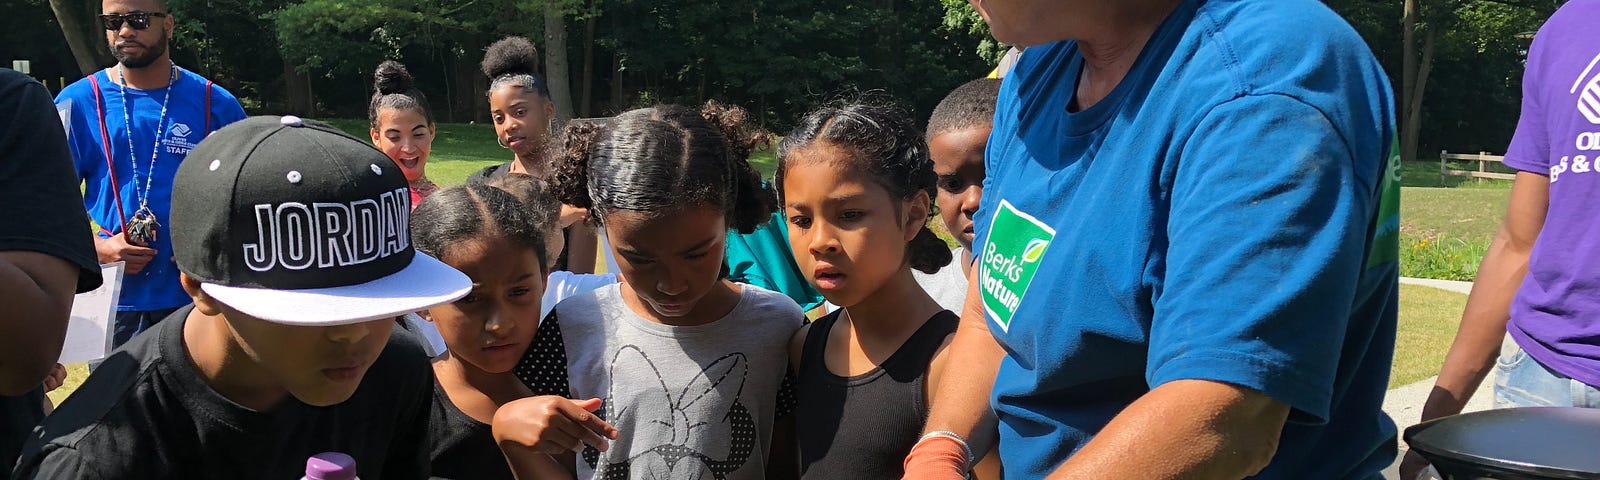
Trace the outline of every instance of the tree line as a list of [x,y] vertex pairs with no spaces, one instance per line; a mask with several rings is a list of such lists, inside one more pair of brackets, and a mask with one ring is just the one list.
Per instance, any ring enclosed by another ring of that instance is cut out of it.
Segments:
[[[242,97],[249,112],[363,117],[373,68],[384,58],[406,62],[443,122],[486,121],[485,79],[477,67],[484,46],[505,35],[526,35],[539,46],[560,118],[602,116],[654,102],[697,102],[708,97],[740,104],[754,112],[770,128],[781,130],[812,105],[844,90],[884,90],[926,114],[951,87],[987,73],[1005,47],[996,45],[965,0],[207,0],[167,0],[180,24],[172,45],[176,61],[217,81]],[[1403,156],[1409,160],[1437,150],[1503,152],[1513,131],[1519,107],[1522,63],[1532,33],[1563,2],[1559,0],[1324,0],[1358,30],[1389,73],[1396,93]],[[35,76],[55,85],[111,63],[97,19],[98,0],[0,0],[0,9],[15,13],[0,19],[9,41],[0,44],[0,59],[31,59]]]
[[[406,62],[443,121],[462,122],[488,119],[483,93],[488,84],[478,67],[485,46],[506,35],[530,37],[545,56],[543,67],[562,118],[600,116],[655,102],[692,102],[710,97],[746,106],[771,126],[782,127],[815,102],[843,88],[883,89],[926,111],[951,87],[988,72],[990,62],[971,47],[981,40],[978,33],[939,27],[946,10],[939,3],[925,1],[599,0],[167,0],[180,25],[173,38],[175,59],[236,92],[251,112],[364,117],[372,70],[383,58]],[[29,18],[8,23],[29,42],[0,48],[29,47],[36,77],[73,79],[111,62],[94,16],[100,6],[96,0],[0,0],[0,4]]]

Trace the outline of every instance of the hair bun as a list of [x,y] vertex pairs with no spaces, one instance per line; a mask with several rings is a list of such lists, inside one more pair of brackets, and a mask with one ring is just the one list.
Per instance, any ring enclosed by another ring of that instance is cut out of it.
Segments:
[[770,136],[750,123],[747,111],[738,106],[724,105],[713,100],[702,106],[700,114],[708,123],[719,131],[727,141],[731,158],[738,159],[746,159],[756,150],[770,143]]
[[948,245],[926,226],[923,227],[908,245],[907,252],[909,263],[912,268],[926,274],[934,274],[951,263],[953,259],[953,254]]
[[750,122],[747,111],[737,106],[721,104],[715,101],[708,101],[699,111],[701,118],[724,137],[727,148],[731,191],[728,200],[728,227],[743,234],[750,234],[767,221],[776,208],[777,202],[774,192],[765,183],[762,177],[748,162],[750,156],[755,150],[770,144],[770,135]]
[[564,128],[562,153],[556,160],[553,175],[554,180],[551,185],[557,199],[562,203],[591,210],[594,206],[588,190],[589,178],[589,161],[592,149],[599,143],[605,132],[605,126],[591,122],[571,122]]
[[404,93],[414,89],[414,80],[404,65],[396,61],[388,60],[378,65],[374,75],[374,89],[381,95]]
[[526,37],[512,36],[501,39],[490,45],[487,49],[481,65],[484,74],[491,79],[497,78],[504,75],[521,74],[538,74],[539,54],[537,49]]

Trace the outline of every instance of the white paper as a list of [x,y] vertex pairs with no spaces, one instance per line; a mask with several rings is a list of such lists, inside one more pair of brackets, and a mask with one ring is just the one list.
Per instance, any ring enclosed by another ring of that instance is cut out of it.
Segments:
[[64,131],[68,134],[68,138],[70,138],[71,130],[71,116],[73,105],[71,99],[66,99],[56,104],[58,112],[58,115],[63,125]]
[[76,295],[74,299],[66,337],[58,363],[65,364],[97,360],[105,357],[110,348],[113,327],[123,274],[124,262],[117,262],[100,266],[104,285],[95,290]]

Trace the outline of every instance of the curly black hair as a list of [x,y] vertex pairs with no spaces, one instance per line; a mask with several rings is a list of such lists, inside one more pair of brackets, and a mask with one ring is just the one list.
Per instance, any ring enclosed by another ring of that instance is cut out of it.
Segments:
[[545,181],[531,175],[516,173],[509,173],[488,179],[484,184],[509,192],[520,200],[535,222],[535,230],[542,232],[557,231],[561,205],[557,200],[550,185]]
[[538,71],[539,55],[537,48],[526,37],[510,36],[495,42],[487,48],[480,68],[490,80],[489,93],[507,85],[517,86],[548,99],[550,95],[546,81]]
[[574,122],[564,130],[564,149],[558,158],[554,176],[555,191],[562,203],[591,210],[591,219],[602,224],[610,211],[625,210],[662,215],[678,212],[684,207],[709,205],[723,209],[729,228],[749,234],[768,220],[776,208],[776,198],[747,160],[752,152],[766,143],[768,135],[750,125],[744,109],[709,102],[698,110],[674,104],[632,110],[615,117],[608,126],[590,122]]
[[535,251],[542,270],[548,263],[545,240],[547,224],[542,224],[516,195],[503,189],[480,183],[470,183],[441,190],[425,198],[411,214],[410,233],[414,246],[420,251],[441,260],[448,256],[453,248],[470,239],[483,237],[502,236],[516,244]]
[[[837,100],[811,111],[799,123],[781,142],[778,147],[779,163],[775,179],[780,196],[786,170],[792,165],[794,153],[819,143],[831,145],[851,153],[850,158],[838,159],[842,165],[861,173],[887,190],[894,198],[910,199],[919,191],[926,193],[929,199],[929,217],[937,215],[931,200],[936,196],[936,177],[924,138],[914,125],[908,112],[892,100],[882,95],[866,94],[855,100]],[[934,273],[951,262],[953,256],[948,246],[925,225],[907,246],[911,267],[925,273]]]

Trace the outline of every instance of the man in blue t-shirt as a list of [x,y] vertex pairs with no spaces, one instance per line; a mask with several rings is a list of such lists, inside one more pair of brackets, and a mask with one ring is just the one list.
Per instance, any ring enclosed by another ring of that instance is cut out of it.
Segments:
[[119,64],[93,74],[63,89],[55,100],[66,130],[79,179],[85,181],[84,202],[92,220],[100,227],[94,243],[101,263],[125,262],[124,277],[112,343],[118,346],[191,300],[180,286],[166,229],[173,175],[190,150],[211,132],[246,116],[236,97],[197,74],[177,67],[171,60],[168,45],[175,23],[161,0],[105,0],[100,18],[109,46]]
[[1374,478],[1395,459],[1395,424],[1381,411],[1393,350],[1397,304],[1398,190],[1391,91],[1385,74],[1354,30],[1315,0],[1084,0],[1038,3],[993,1],[976,2],[998,40],[1027,47],[1002,88],[988,149],[983,200],[975,219],[977,260],[962,326],[953,342],[947,377],[965,380],[940,384],[925,437],[907,460],[907,478],[949,478],[996,441],[1007,478]]

